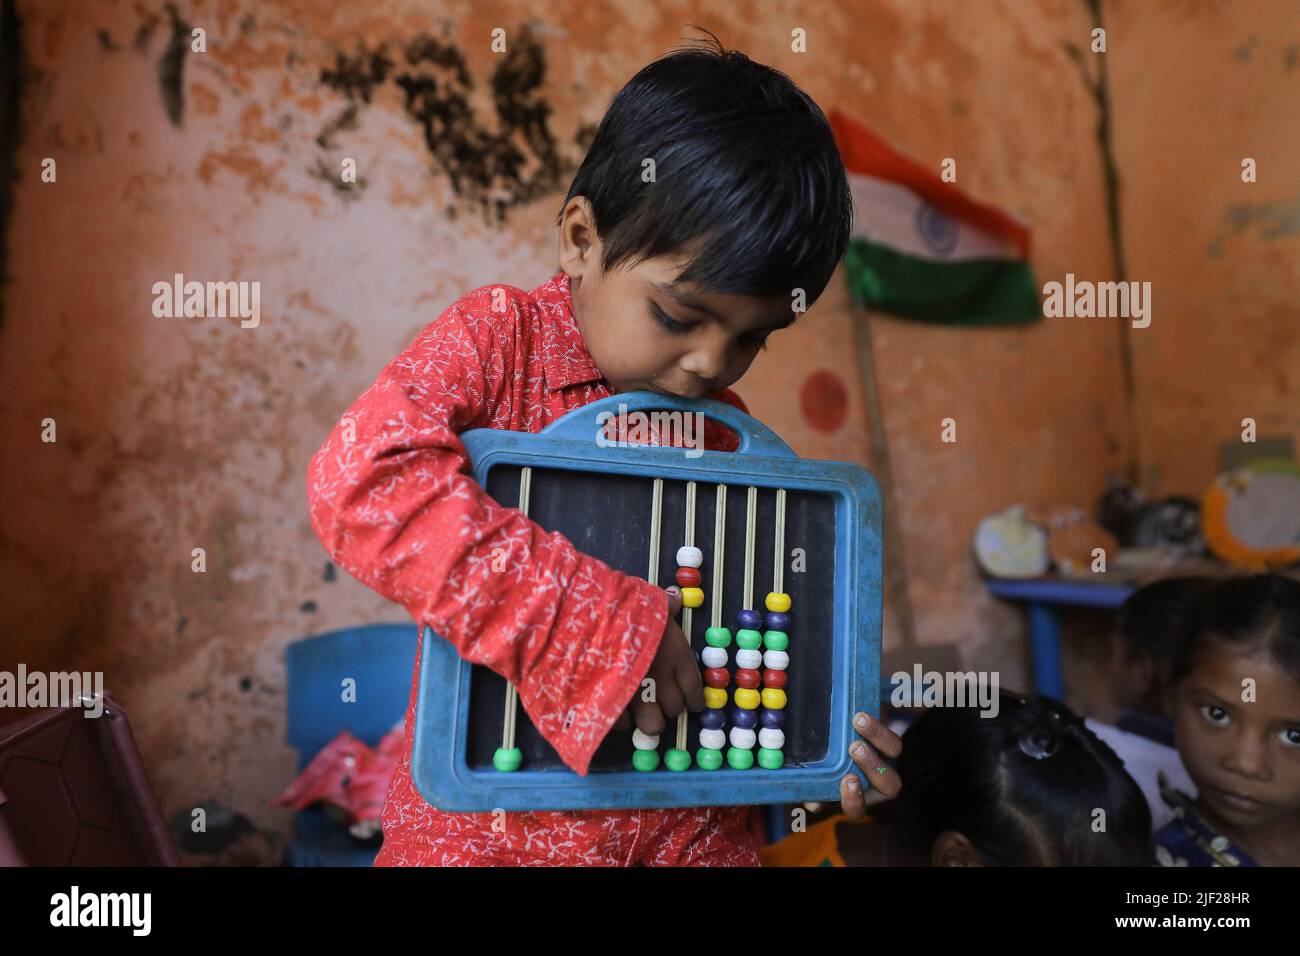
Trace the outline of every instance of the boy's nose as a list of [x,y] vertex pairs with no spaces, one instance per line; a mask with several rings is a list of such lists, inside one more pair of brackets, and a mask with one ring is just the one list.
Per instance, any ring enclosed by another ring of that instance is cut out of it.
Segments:
[[681,363],[681,367],[696,383],[696,389],[701,392],[706,390],[701,387],[703,383],[719,379],[726,368],[726,358],[725,353],[706,351],[696,351],[689,354]]

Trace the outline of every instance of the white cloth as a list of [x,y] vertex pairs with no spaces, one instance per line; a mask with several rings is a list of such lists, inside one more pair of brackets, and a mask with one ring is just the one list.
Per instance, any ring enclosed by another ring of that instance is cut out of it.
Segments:
[[1171,785],[1192,797],[1196,796],[1197,790],[1187,774],[1175,749],[1130,732],[1087,718],[1084,724],[1114,751],[1123,763],[1125,768],[1141,789],[1150,807],[1154,831],[1158,831],[1173,818],[1173,811],[1160,797],[1157,774],[1163,770]]

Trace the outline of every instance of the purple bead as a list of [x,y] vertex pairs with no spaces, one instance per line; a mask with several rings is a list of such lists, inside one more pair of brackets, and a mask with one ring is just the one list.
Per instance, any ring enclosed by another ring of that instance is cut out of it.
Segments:
[[752,729],[756,726],[758,719],[755,710],[736,707],[732,711],[732,721],[734,726],[746,729]]
[[762,624],[762,614],[756,610],[745,609],[738,612],[737,618],[739,627],[743,629],[758,629]]
[[707,709],[699,714],[699,720],[701,728],[706,729],[720,729],[724,726],[725,719],[724,710],[720,709]]
[[780,729],[785,723],[785,710],[773,710],[762,708],[760,718],[763,728]]
[[768,612],[766,616],[766,629],[773,630],[786,631],[788,628],[789,617],[787,613],[773,612]]

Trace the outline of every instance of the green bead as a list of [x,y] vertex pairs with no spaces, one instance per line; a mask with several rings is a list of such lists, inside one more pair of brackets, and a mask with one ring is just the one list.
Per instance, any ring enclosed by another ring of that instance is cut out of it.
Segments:
[[762,635],[757,630],[747,629],[742,629],[737,631],[735,638],[738,647],[742,649],[757,649],[761,646],[762,640]]
[[696,762],[699,768],[705,770],[715,770],[720,768],[723,762],[723,755],[722,750],[703,748],[696,752]]
[[652,750],[635,750],[633,754],[633,764],[635,768],[640,771],[653,771],[659,766],[660,758],[658,751]]
[[688,751],[674,748],[668,750],[664,756],[664,762],[666,767],[672,771],[683,771],[687,769],[691,766],[691,757]]
[[782,631],[768,630],[763,637],[764,645],[767,649],[783,651],[788,648],[789,640],[787,633]]
[[784,759],[782,750],[777,749],[765,748],[759,747],[757,759],[759,764],[764,768],[770,770],[780,769],[783,765]]
[[498,747],[493,756],[493,767],[500,772],[512,772],[518,770],[522,762],[522,751],[518,748],[507,749]]
[[754,763],[754,755],[752,750],[733,747],[727,749],[726,758],[728,765],[734,769],[743,770],[751,768]]
[[710,646],[724,648],[729,646],[731,642],[731,632],[727,627],[710,627],[706,629],[705,636],[706,643]]

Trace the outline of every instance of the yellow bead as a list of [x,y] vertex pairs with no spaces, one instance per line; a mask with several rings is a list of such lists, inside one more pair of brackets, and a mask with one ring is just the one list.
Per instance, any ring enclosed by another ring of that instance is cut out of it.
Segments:
[[787,698],[785,691],[777,688],[768,687],[763,689],[761,695],[762,704],[766,709],[773,710],[781,710],[786,706]]
[[728,699],[727,689],[707,687],[704,690],[704,698],[706,707],[713,709],[719,709],[725,707]]
[[704,598],[704,593],[702,589],[695,587],[686,587],[681,589],[681,594],[682,602],[684,607],[693,608],[699,607],[703,604]]
[[761,699],[758,691],[752,689],[740,688],[735,691],[735,702],[738,707],[751,710],[757,708]]
[[791,606],[791,599],[789,595],[785,593],[772,592],[767,595],[765,599],[765,606],[768,611],[779,613],[784,613],[788,612]]

